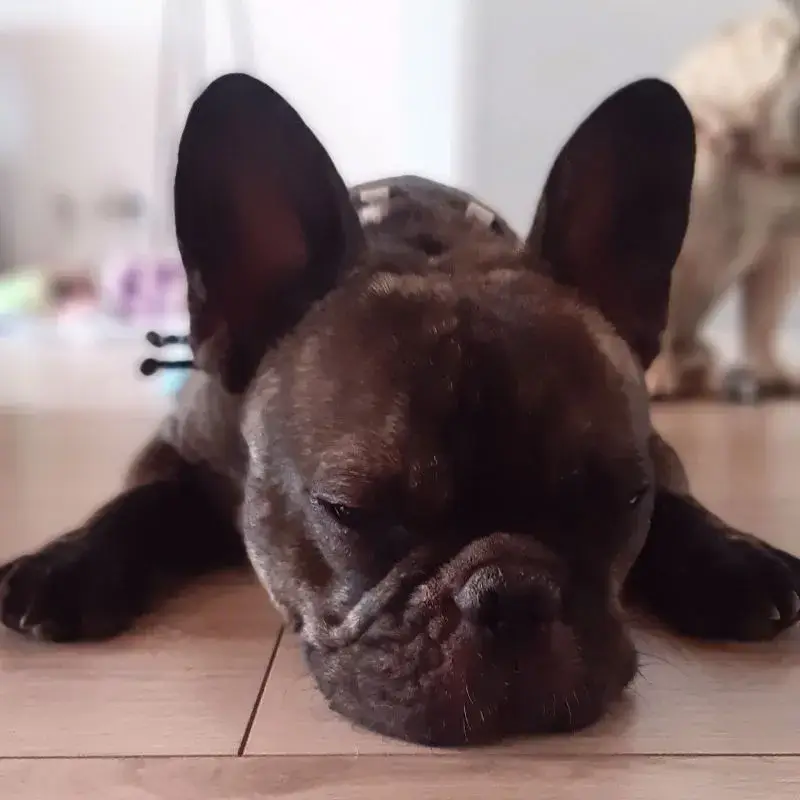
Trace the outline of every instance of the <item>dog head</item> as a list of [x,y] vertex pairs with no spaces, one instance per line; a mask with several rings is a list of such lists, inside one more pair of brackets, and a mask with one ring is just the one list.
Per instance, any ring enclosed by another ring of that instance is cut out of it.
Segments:
[[363,226],[330,157],[290,105],[261,81],[231,74],[212,83],[193,105],[181,140],[175,186],[176,229],[188,277],[192,341],[199,363],[234,392],[244,392],[243,434],[250,457],[240,520],[249,554],[263,584],[303,640],[307,664],[332,708],[374,731],[435,746],[485,743],[508,735],[574,729],[592,722],[619,696],[636,672],[636,655],[619,616],[619,589],[647,534],[653,499],[649,406],[642,372],[656,356],[667,310],[670,276],[687,226],[694,157],[693,121],[675,89],[657,80],[641,80],[616,92],[591,113],[566,144],[552,168],[526,242],[482,235],[468,225],[432,253],[380,225]]

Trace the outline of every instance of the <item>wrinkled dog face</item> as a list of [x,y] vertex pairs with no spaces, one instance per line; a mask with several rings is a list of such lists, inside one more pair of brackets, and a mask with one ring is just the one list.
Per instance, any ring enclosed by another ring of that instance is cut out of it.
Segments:
[[650,510],[647,400],[627,352],[616,364],[596,343],[606,330],[540,278],[518,269],[459,284],[438,276],[379,274],[349,287],[311,314],[299,333],[292,358],[269,364],[253,389],[247,430],[252,456],[244,525],[252,554],[266,584],[297,623],[318,685],[338,710],[383,732],[441,744],[477,741],[515,730],[568,728],[588,721],[634,677],[635,656],[617,617],[615,603],[620,580],[643,541]]
[[319,142],[282,97],[252,78],[239,75],[216,80],[195,103],[182,138],[176,182],[176,224],[191,283],[192,337],[205,368],[217,371],[232,391],[247,390],[244,433],[250,456],[241,521],[249,553],[262,582],[303,640],[308,665],[331,707],[376,732],[441,746],[487,742],[509,734],[575,729],[596,719],[634,676],[637,659],[618,615],[618,592],[647,532],[652,505],[649,411],[641,370],[654,358],[666,312],[670,272],[685,233],[694,156],[693,123],[676,92],[656,79],[633,83],[606,100],[573,135],[554,165],[526,245],[516,248],[475,235],[432,257],[376,226],[362,230],[344,185]]

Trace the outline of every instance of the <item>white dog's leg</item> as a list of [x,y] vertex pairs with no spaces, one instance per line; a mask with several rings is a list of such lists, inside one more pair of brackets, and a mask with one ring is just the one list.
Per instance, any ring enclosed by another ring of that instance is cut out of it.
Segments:
[[788,396],[800,392],[800,383],[783,363],[777,351],[779,329],[800,286],[800,230],[789,234],[784,234],[771,245],[760,261],[743,279],[741,284],[743,352],[742,364],[726,376],[726,388],[733,399],[744,400],[754,392],[760,397]]

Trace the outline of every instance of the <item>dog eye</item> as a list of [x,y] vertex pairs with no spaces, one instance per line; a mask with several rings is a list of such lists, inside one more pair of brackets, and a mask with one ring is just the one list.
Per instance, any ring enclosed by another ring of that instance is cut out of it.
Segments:
[[366,521],[369,513],[363,509],[340,502],[317,496],[316,500],[320,507],[339,523],[344,526],[350,528],[355,528],[363,525]]
[[641,501],[645,498],[650,488],[650,485],[645,485],[632,494],[629,498],[628,502],[630,507],[634,508],[639,505]]

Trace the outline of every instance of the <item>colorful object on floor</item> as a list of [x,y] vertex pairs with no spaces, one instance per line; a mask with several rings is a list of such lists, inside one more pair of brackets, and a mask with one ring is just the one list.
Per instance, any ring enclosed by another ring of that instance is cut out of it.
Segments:
[[58,271],[48,278],[45,318],[49,318],[55,325],[55,330],[59,338],[82,344],[103,340],[102,322],[103,315],[100,306],[100,292],[96,281],[87,268],[74,268],[68,271]]
[[166,372],[161,378],[161,387],[164,393],[168,396],[176,396],[184,385],[189,376],[189,370],[175,370],[170,372]]
[[104,306],[110,314],[119,319],[127,321],[182,312],[185,308],[186,298],[185,274],[179,259],[170,257],[150,257],[146,258],[128,258],[110,261],[103,270],[103,284]]
[[6,275],[0,276],[0,315],[17,315],[34,313],[40,310],[46,305],[48,292],[48,280],[44,272],[33,268],[11,272]]
[[[191,370],[196,368],[193,359],[166,360],[153,358],[147,358],[140,365],[140,372],[147,377],[154,375],[160,371],[164,373],[161,379],[161,386],[165,394],[174,396],[179,392],[188,378]],[[176,346],[188,350],[188,336],[181,336],[171,335],[163,336],[154,331],[149,331],[146,336],[147,343],[157,348]]]

